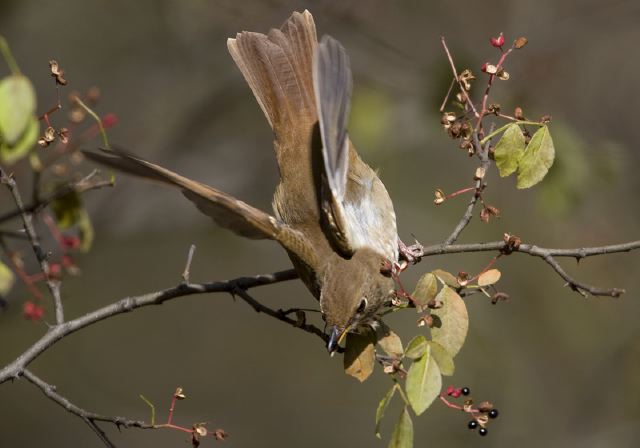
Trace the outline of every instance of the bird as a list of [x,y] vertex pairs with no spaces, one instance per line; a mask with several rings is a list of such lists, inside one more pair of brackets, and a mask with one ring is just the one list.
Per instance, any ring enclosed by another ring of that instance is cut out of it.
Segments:
[[227,40],[228,50],[254,95],[274,134],[274,148],[279,171],[279,181],[272,200],[273,214],[267,213],[212,187],[188,178],[120,149],[83,153],[91,160],[121,171],[176,187],[199,209],[222,227],[246,238],[275,240],[286,250],[298,275],[319,303],[322,316],[329,331],[327,349],[333,354],[349,332],[357,332],[376,325],[380,311],[394,296],[393,272],[402,257],[411,261],[413,252],[399,240],[392,200],[376,172],[360,158],[347,132],[353,84],[349,58],[345,49],[335,38],[325,35],[318,42],[313,15],[306,10],[293,13],[279,29],[272,29],[266,34],[244,31]]

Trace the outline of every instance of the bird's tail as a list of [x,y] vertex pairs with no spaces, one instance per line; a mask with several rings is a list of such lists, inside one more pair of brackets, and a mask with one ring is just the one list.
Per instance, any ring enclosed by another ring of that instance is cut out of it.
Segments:
[[[243,31],[227,41],[229,51],[250,87],[274,132],[278,143],[279,151],[285,151],[310,138],[313,126],[317,120],[313,82],[313,62],[317,39],[315,25],[312,15],[306,10],[302,13],[294,12],[280,29],[273,29],[266,34]],[[279,158],[285,154],[278,154]]]

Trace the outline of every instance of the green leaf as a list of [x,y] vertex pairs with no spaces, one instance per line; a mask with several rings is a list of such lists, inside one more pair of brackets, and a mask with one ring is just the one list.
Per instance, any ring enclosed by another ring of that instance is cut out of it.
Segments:
[[433,402],[441,391],[442,385],[442,377],[437,363],[431,355],[431,346],[428,344],[425,354],[411,365],[407,374],[405,388],[409,402],[417,415],[422,414]]
[[404,355],[411,359],[417,359],[421,357],[425,354],[427,346],[427,342],[426,338],[422,335],[418,335],[412,339],[407,346]]
[[528,188],[540,182],[545,176],[553,163],[555,155],[555,150],[548,126],[545,125],[536,131],[529,143],[524,153],[518,162],[517,185],[518,189]]
[[94,238],[94,232],[92,224],[89,215],[85,209],[83,208],[77,223],[80,234],[80,241],[81,239],[80,250],[83,252],[88,252],[92,245]]
[[375,350],[374,345],[375,339],[371,331],[366,331],[362,334],[348,333],[346,339],[346,348],[343,360],[344,362],[345,373],[363,382],[370,376],[373,371],[375,363]]
[[35,91],[29,79],[21,75],[12,75],[4,78],[0,81],[0,132],[4,142],[11,146],[15,145],[27,128],[31,119],[35,113],[36,103]]
[[412,448],[414,435],[413,432],[413,424],[407,407],[405,406],[393,431],[388,448]]
[[453,376],[455,369],[453,358],[451,354],[441,345],[439,343],[432,341],[427,342],[431,347],[431,355],[438,365],[441,374],[445,376]]
[[440,292],[435,300],[439,300],[444,304],[441,308],[432,310],[431,316],[438,318],[431,329],[432,337],[434,341],[440,344],[453,356],[457,354],[463,345],[468,331],[469,322],[467,310],[465,303],[459,295],[449,287],[445,286]]
[[71,192],[52,202],[51,207],[57,220],[58,226],[62,229],[68,229],[80,221],[84,210],[82,206],[82,201],[80,195],[75,192]]
[[5,142],[0,143],[0,161],[9,165],[10,165],[29,154],[29,153],[37,141],[40,129],[39,122],[36,117],[32,117],[29,122],[25,131],[18,141],[13,146]]
[[498,282],[501,277],[501,272],[497,269],[491,269],[482,273],[478,278],[477,284],[480,286],[486,286],[494,284]]
[[399,385],[396,382],[392,387],[385,395],[379,403],[376,411],[375,424],[375,434],[377,438],[381,438],[380,429],[380,424],[383,416]]
[[453,288],[459,288],[460,284],[458,282],[456,276],[446,271],[439,269],[437,269],[431,272],[438,278],[442,284],[447,285]]
[[420,313],[430,300],[434,299],[437,293],[438,286],[436,276],[432,273],[426,273],[420,278],[412,295],[412,296],[416,301],[418,305],[417,309]]
[[525,149],[525,138],[519,125],[514,123],[508,126],[495,148],[494,157],[501,177],[505,177],[515,172],[518,167],[518,162]]
[[382,321],[376,329],[376,334],[377,344],[390,356],[400,358],[403,356],[403,349],[402,342],[399,336],[394,332],[384,323]]
[[13,285],[15,280],[15,276],[12,270],[4,263],[0,262],[0,296],[6,295],[11,289]]

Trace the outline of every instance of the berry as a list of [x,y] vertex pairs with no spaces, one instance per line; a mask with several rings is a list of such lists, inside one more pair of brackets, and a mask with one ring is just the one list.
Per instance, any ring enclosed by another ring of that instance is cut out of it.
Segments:
[[473,430],[477,428],[478,424],[476,420],[471,420],[470,422],[469,420],[468,427],[469,429]]
[[470,389],[467,387],[463,387],[461,391],[463,395],[468,396],[470,393]]
[[496,38],[491,38],[490,41],[491,45],[497,48],[501,48],[504,44],[505,43],[505,39],[503,33],[499,33],[501,34]]
[[488,434],[488,430],[485,428],[480,428],[479,433],[482,436],[486,436]]
[[491,409],[488,414],[489,418],[490,418],[494,419],[498,417],[499,413],[500,412],[496,409]]

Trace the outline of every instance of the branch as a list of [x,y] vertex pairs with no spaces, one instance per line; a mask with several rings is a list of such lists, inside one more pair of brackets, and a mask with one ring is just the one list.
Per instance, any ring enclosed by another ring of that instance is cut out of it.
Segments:
[[74,404],[65,397],[58,393],[55,386],[48,383],[38,377],[29,370],[25,369],[20,375],[37,387],[50,399],[62,407],[67,411],[77,416],[87,423],[87,424],[107,447],[116,447],[106,435],[104,431],[98,426],[96,422],[107,422],[116,425],[118,428],[123,427],[127,428],[134,427],[145,429],[155,429],[155,426],[146,423],[142,421],[132,420],[121,417],[111,417],[98,414],[85,410]]
[[60,293],[60,282],[50,277],[50,269],[46,254],[42,248],[39,239],[32,222],[32,215],[26,212],[14,178],[6,174],[4,170],[0,166],[0,176],[2,183],[6,184],[12,195],[22,220],[24,228],[34,253],[37,259],[49,290],[53,298],[56,320],[57,325],[64,323],[64,310]]
[[[153,305],[160,305],[167,301],[180,297],[215,292],[225,292],[238,294],[251,288],[291,280],[297,278],[297,274],[293,269],[266,275],[259,275],[251,277],[241,277],[231,280],[206,283],[183,283],[171,288],[138,296],[128,297],[74,319],[52,327],[36,342],[11,363],[0,370],[0,385],[10,379],[19,377],[29,364],[36,358],[63,338],[83,328],[115,315],[129,312],[142,307]],[[241,296],[245,301],[261,311],[270,315],[277,312],[263,306],[253,299],[253,303]],[[288,323],[298,326],[296,321],[287,318]],[[317,333],[313,329],[311,333]],[[309,331],[305,326],[304,330]]]
[[604,289],[589,285],[576,280],[563,269],[554,257],[569,257],[574,258],[578,261],[583,258],[594,256],[632,251],[640,248],[640,240],[625,243],[605,246],[561,249],[555,248],[545,248],[530,244],[520,244],[516,246],[510,246],[506,241],[466,244],[446,244],[434,245],[423,248],[423,256],[430,256],[446,254],[497,251],[506,254],[513,252],[518,252],[541,258],[551,266],[567,283],[573,290],[584,296],[588,293],[594,296],[620,297],[626,290],[617,288]]
[[81,194],[88,191],[99,189],[105,187],[110,187],[114,186],[114,180],[92,180],[99,171],[95,170],[78,182],[67,184],[57,189],[44,198],[35,201],[28,205],[22,207],[22,211],[18,208],[0,216],[0,224],[4,223],[14,218],[21,216],[22,213],[35,214],[53,202],[71,193],[76,193]]

